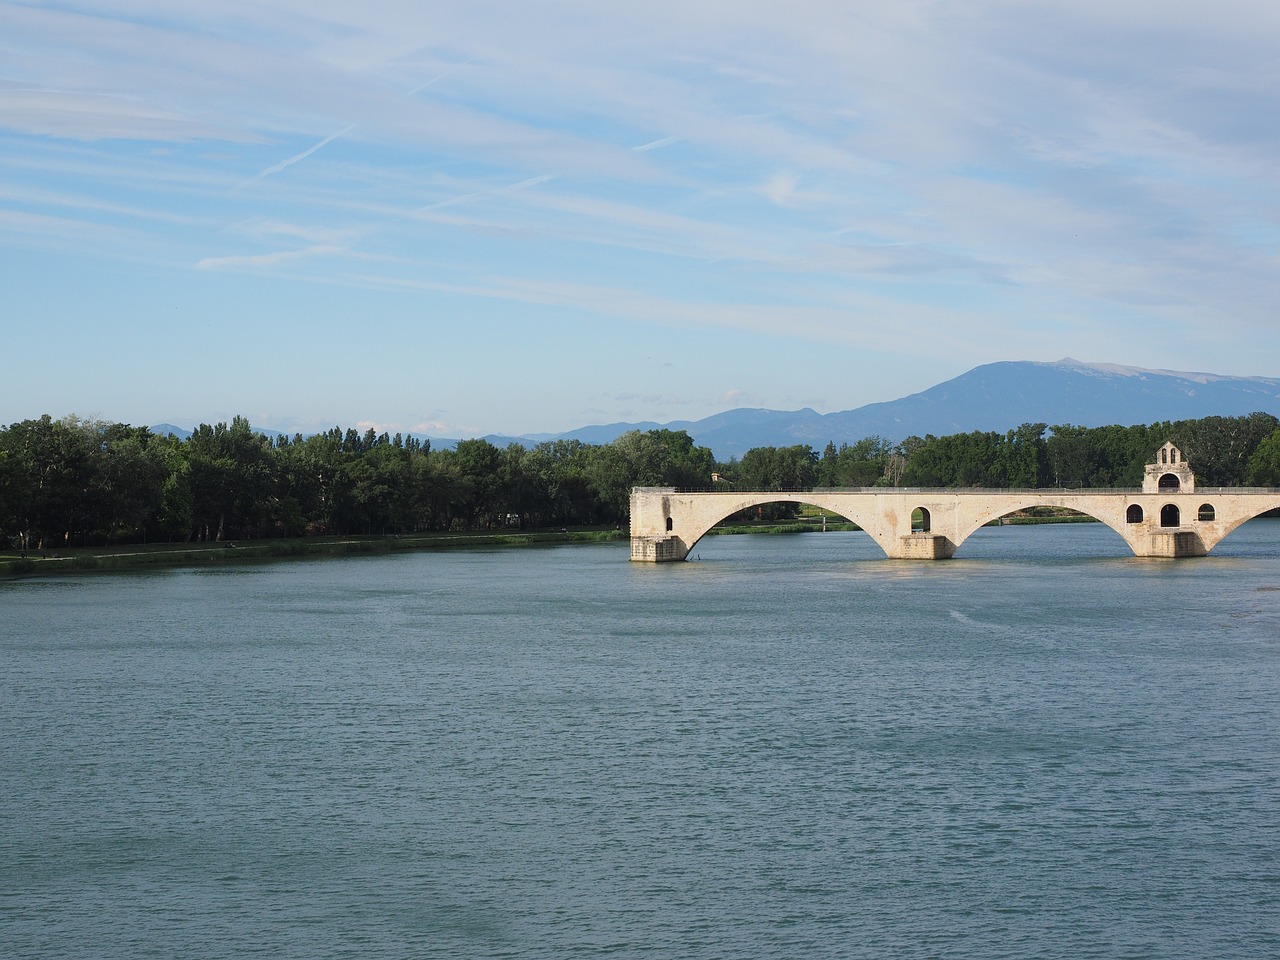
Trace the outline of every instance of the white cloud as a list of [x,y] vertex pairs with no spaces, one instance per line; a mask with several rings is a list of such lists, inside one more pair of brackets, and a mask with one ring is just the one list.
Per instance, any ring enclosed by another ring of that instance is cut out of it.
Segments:
[[330,256],[345,252],[342,248],[330,246],[317,245],[297,250],[281,251],[255,255],[234,255],[219,257],[207,257],[196,262],[195,267],[201,270],[234,270],[270,268],[281,264],[319,256]]
[[780,206],[786,205],[794,198],[798,184],[798,178],[794,175],[783,173],[779,173],[774,176],[764,185],[763,192],[770,201]]
[[210,124],[125,97],[70,91],[0,88],[0,126],[21,133],[82,140],[123,139],[178,142],[202,139],[218,139],[251,142],[257,139],[250,133],[222,125]]

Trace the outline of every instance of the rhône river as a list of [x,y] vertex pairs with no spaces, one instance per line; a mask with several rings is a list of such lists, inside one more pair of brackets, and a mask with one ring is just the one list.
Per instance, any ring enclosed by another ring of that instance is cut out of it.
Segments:
[[949,562],[887,561],[862,533],[706,538],[689,564],[629,564],[626,544],[419,554],[0,582],[0,954],[13,957],[374,958],[1280,957],[1280,522],[1253,521],[1202,560],[1140,561],[1102,524],[983,529]]

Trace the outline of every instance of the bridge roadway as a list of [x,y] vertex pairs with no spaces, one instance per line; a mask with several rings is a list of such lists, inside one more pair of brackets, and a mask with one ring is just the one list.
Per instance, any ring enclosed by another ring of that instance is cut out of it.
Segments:
[[[1194,488],[1193,481],[1178,489],[1154,489],[1154,480],[1146,488],[1066,491],[1054,488],[1025,490],[874,488],[791,491],[682,492],[673,487],[636,487],[631,494],[631,560],[657,562],[682,560],[714,525],[741,511],[772,502],[806,503],[848,519],[870,535],[889,558],[937,560],[949,558],[979,527],[1016,511],[1032,507],[1062,507],[1093,517],[1115,530],[1138,557],[1180,557],[1203,556],[1245,521],[1280,507],[1280,488]],[[923,520],[913,527],[912,514],[918,509]]]

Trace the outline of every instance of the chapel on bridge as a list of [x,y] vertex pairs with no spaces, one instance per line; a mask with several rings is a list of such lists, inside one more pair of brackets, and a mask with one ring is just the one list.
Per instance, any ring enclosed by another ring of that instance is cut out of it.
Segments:
[[[804,503],[847,519],[870,536],[888,558],[906,560],[946,560],[979,529],[1013,513],[1037,508],[1066,509],[1096,519],[1118,534],[1137,558],[1202,557],[1246,521],[1280,507],[1280,488],[1198,488],[1189,461],[1172,442],[1165,442],[1145,468],[1142,488],[1014,489],[880,487],[845,490],[817,488],[805,491],[751,490],[678,491],[675,487],[634,487],[631,494],[631,560],[657,562],[686,560],[692,547],[725,518],[766,503]],[[927,526],[914,520],[927,517]]]
[[1157,451],[1154,462],[1146,465],[1143,486],[1143,493],[1180,492],[1193,492],[1195,488],[1195,476],[1182,452],[1170,442],[1167,442]]

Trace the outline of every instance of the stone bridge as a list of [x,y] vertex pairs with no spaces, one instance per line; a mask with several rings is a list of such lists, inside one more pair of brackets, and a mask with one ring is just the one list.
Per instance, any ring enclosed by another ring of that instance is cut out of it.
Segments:
[[736,513],[767,503],[790,502],[812,505],[852,521],[873,538],[889,558],[936,560],[950,558],[964,541],[983,525],[1017,511],[1033,507],[1069,508],[1106,524],[1122,537],[1137,557],[1202,557],[1243,522],[1280,507],[1280,488],[1197,488],[1192,470],[1176,448],[1167,443],[1147,468],[1143,488],[1071,491],[1052,488],[1027,490],[878,488],[789,491],[681,492],[675,488],[637,487],[631,493],[631,560],[655,562],[682,560],[713,526]]

